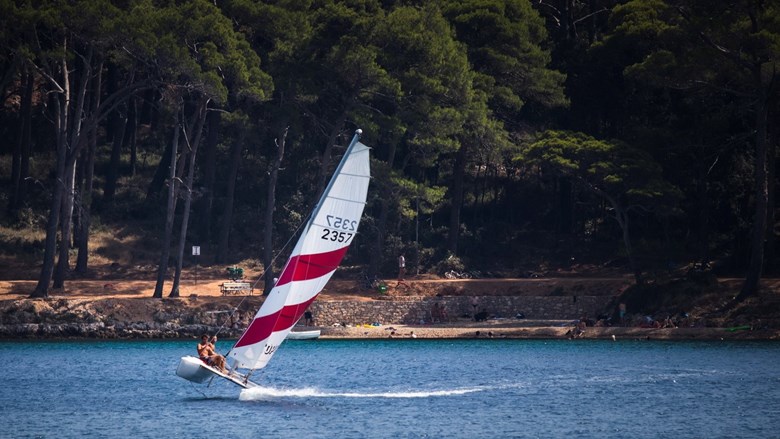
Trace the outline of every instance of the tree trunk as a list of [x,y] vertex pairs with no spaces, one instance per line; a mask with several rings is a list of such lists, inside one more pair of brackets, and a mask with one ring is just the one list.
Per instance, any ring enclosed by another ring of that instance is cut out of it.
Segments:
[[217,263],[223,263],[227,260],[227,256],[229,245],[230,230],[232,226],[232,219],[235,189],[243,147],[244,139],[244,134],[242,133],[238,140],[232,145],[231,149],[230,166],[227,184],[226,202],[224,208],[219,240],[215,261]]
[[70,91],[68,74],[67,58],[63,56],[59,72],[62,79],[61,91],[53,96],[55,112],[55,129],[57,158],[56,165],[56,170],[52,187],[53,194],[46,226],[46,237],[44,247],[44,254],[41,272],[35,289],[30,297],[48,297],[48,292],[54,269],[54,257],[56,252],[57,234],[64,191],[65,172],[67,152],[67,140],[68,114],[70,103]]
[[15,144],[12,160],[12,173],[11,177],[12,187],[12,191],[9,206],[9,212],[14,216],[23,203],[26,196],[26,181],[29,171],[29,155],[31,139],[32,109],[32,100],[34,80],[34,76],[32,72],[25,68],[22,76],[24,90],[22,96],[20,112],[20,134],[18,140]]
[[196,129],[192,144],[187,145],[190,150],[187,166],[188,170],[186,184],[184,185],[185,203],[180,229],[180,234],[176,262],[177,263],[172,287],[169,297],[179,297],[179,290],[188,226],[190,214],[192,195],[192,190],[194,182],[194,172],[198,148],[200,143],[207,112],[208,99],[203,99],[199,104],[198,109]]
[[[767,163],[767,104],[765,96],[759,96],[755,111],[756,116],[755,125],[755,142],[756,146],[755,159],[755,213],[751,233],[751,252],[749,265],[746,277],[741,290],[736,299],[737,303],[757,293],[763,269],[764,247],[765,242],[768,201]],[[756,74],[757,83],[761,84],[761,72],[759,68]]]
[[572,185],[569,177],[563,176],[558,179],[559,202],[558,231],[559,232],[565,235],[570,235],[572,231],[573,218]]
[[208,134],[204,147],[204,160],[202,164],[203,168],[204,182],[204,198],[200,205],[200,214],[199,216],[201,236],[204,242],[211,242],[212,231],[211,223],[213,214],[214,198],[216,179],[216,168],[218,136],[221,119],[221,113],[217,111],[208,112],[207,121],[207,128]]
[[280,137],[282,139],[276,142],[276,153],[270,168],[267,190],[267,202],[264,217],[264,247],[263,251],[264,275],[265,286],[264,295],[268,295],[274,285],[273,252],[273,214],[275,206],[275,196],[278,174],[283,159],[288,128],[285,128]]
[[[776,271],[776,238],[775,234],[776,212],[776,190],[777,186],[776,173],[778,130],[777,124],[767,124],[767,154],[768,160],[767,164],[768,200],[767,204],[766,249],[765,260],[766,265],[771,271]],[[767,113],[767,120],[777,120],[777,99],[773,99]]]
[[615,210],[615,216],[621,228],[623,237],[624,245],[629,262],[629,264],[634,274],[636,284],[643,284],[643,279],[641,269],[633,252],[630,236],[629,221],[629,217],[628,213],[625,209],[621,209],[613,202],[613,207]]
[[146,198],[146,202],[150,202],[161,190],[165,182],[171,166],[171,157],[175,157],[175,152],[173,155],[171,151],[173,147],[173,143],[168,143],[157,167],[154,175],[147,189]]
[[710,214],[709,201],[709,189],[707,181],[706,169],[699,168],[699,180],[697,184],[698,202],[698,214],[697,229],[698,241],[697,262],[702,263],[706,263],[709,259]]
[[137,133],[138,125],[137,102],[136,98],[130,98],[128,105],[128,114],[127,125],[125,131],[125,137],[124,144],[130,149],[130,175],[135,177],[137,170]]
[[83,63],[83,68],[76,72],[80,75],[77,89],[75,95],[75,106],[71,114],[71,121],[66,127],[65,135],[69,137],[66,147],[64,174],[60,177],[64,183],[62,187],[64,191],[62,198],[60,225],[60,243],[58,263],[54,275],[54,288],[63,288],[65,279],[70,269],[69,256],[71,245],[72,222],[75,194],[75,174],[76,162],[80,154],[83,140],[83,125],[86,102],[86,93],[91,76],[91,49]]
[[178,151],[180,127],[179,111],[177,112],[175,118],[173,139],[171,144],[169,160],[170,165],[169,169],[168,190],[168,194],[165,226],[160,259],[158,268],[157,279],[153,296],[155,298],[162,298],[165,279],[168,267],[170,251],[170,246],[172,235],[175,210],[176,164],[176,155]]
[[[88,137],[88,148],[82,161],[83,165],[83,183],[81,187],[79,200],[80,212],[79,230],[77,243],[78,251],[76,267],[76,272],[83,275],[87,272],[88,266],[92,200],[93,200],[94,178],[94,166],[97,147],[97,137],[98,125],[89,130]],[[102,61],[99,61],[96,66],[95,79],[94,78],[92,101],[92,114],[96,115],[100,106],[101,91],[102,85]]]
[[121,153],[123,146],[123,142],[126,138],[125,133],[128,119],[127,112],[124,108],[114,117],[112,126],[113,138],[110,161],[106,175],[106,179],[104,189],[103,200],[105,205],[109,205],[113,203],[118,177],[121,158]]
[[53,288],[63,288],[65,280],[70,269],[69,258],[71,243],[72,220],[74,205],[75,164],[75,160],[67,160],[65,171],[63,190],[64,191],[61,203],[60,230],[60,242],[58,259],[56,269],[54,273],[53,284]]
[[450,196],[450,216],[447,249],[452,255],[457,255],[458,244],[460,228],[460,216],[462,204],[464,188],[465,169],[467,160],[467,145],[463,143],[457,153],[453,173]]
[[[44,255],[42,267],[38,282],[34,291],[30,296],[32,298],[43,298],[48,297],[48,290],[51,282],[54,269],[54,255],[56,252],[56,241],[60,210],[63,191],[60,187],[61,183],[55,178],[54,180],[53,195],[46,227],[46,237],[44,247]],[[62,161],[64,168],[64,159]]]
[[328,178],[331,174],[330,169],[331,161],[333,153],[333,149],[336,141],[346,120],[347,114],[344,110],[335,123],[331,131],[324,151],[321,157],[320,167],[318,175],[318,181],[315,195],[317,200],[324,190],[328,180]]
[[[369,278],[373,278],[379,271],[384,253],[384,244],[390,207],[388,200],[391,198],[389,182],[386,178],[387,182],[379,182],[377,189],[382,192],[379,202],[379,215],[377,219],[376,230],[376,239],[371,253],[370,251],[368,272]],[[388,144],[387,165],[388,172],[392,172],[397,148],[395,141]],[[419,266],[419,260],[417,262]]]

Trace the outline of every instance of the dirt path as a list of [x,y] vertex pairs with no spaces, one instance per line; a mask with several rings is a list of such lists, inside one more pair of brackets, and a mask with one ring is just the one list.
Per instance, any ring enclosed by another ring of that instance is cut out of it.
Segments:
[[[632,283],[630,277],[612,277],[608,278],[551,278],[529,279],[461,279],[456,280],[429,278],[406,279],[405,285],[398,286],[396,280],[386,279],[387,291],[385,296],[433,296],[437,295],[456,296],[466,295],[489,296],[510,295],[514,296],[579,295],[617,295]],[[135,275],[126,277],[109,275],[96,279],[66,281],[65,289],[51,289],[49,293],[52,298],[151,298],[154,291],[155,282],[152,276]],[[366,289],[355,280],[331,279],[321,294],[319,300],[371,300],[379,296],[378,292]],[[188,273],[183,279],[180,286],[180,297],[221,297],[220,285],[229,280],[216,276],[198,276]],[[14,300],[27,298],[36,287],[36,280],[0,280],[0,300]],[[263,285],[259,282],[254,288],[254,295],[262,295]],[[171,282],[166,282],[164,296],[169,295]]]

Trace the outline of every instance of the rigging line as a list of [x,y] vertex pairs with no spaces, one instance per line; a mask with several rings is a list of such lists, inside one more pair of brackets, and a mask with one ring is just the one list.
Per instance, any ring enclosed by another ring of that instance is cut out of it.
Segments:
[[[272,260],[270,264],[272,267],[275,262],[283,253],[289,245],[293,238],[297,236],[301,228],[308,221],[302,221],[299,225],[296,230],[287,241],[282,248]],[[223,323],[218,329],[214,336],[218,335],[224,328],[227,322],[232,320],[233,317],[243,303],[249,296],[244,296],[236,307],[235,306],[226,320]],[[263,279],[267,271],[264,269],[263,273],[259,277],[252,285],[253,290],[262,278]],[[230,351],[224,356],[226,357],[229,355]]]
[[207,394],[199,389],[200,388],[195,387],[192,381],[190,381],[190,384],[193,389],[197,392],[201,394],[204,398],[209,399],[210,399],[208,395],[205,395]]

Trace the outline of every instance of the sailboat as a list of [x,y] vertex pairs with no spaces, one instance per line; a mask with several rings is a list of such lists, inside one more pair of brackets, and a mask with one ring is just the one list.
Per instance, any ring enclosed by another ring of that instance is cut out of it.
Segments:
[[324,192],[321,196],[276,283],[249,325],[226,356],[229,364],[229,373],[224,373],[193,356],[182,357],[176,371],[177,376],[198,383],[203,383],[215,377],[223,378],[244,388],[250,388],[258,385],[249,379],[254,371],[265,367],[300,318],[325,286],[339,265],[356,235],[366,202],[370,175],[369,147],[359,142],[362,131],[358,129],[355,134]]

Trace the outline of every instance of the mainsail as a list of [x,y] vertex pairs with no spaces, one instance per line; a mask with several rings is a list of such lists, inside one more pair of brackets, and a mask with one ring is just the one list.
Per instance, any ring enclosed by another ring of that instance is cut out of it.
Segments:
[[259,369],[265,366],[296,323],[322,290],[337,268],[356,234],[366,201],[370,174],[369,148],[358,141],[361,131],[357,131],[313,212],[277,281],[253,320],[228,354],[233,368]]

